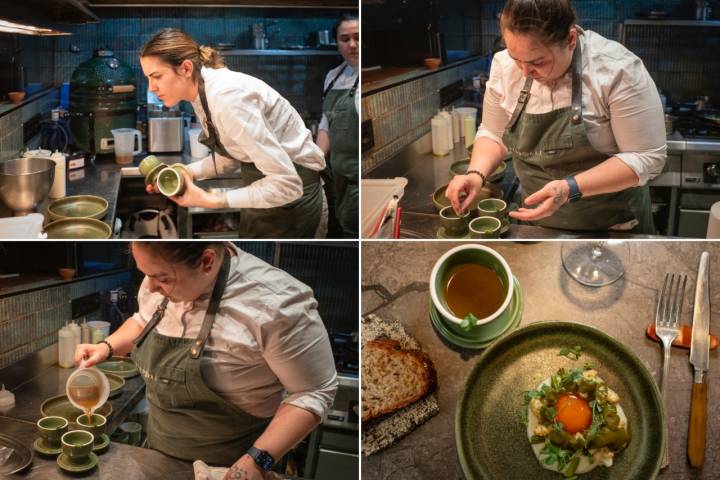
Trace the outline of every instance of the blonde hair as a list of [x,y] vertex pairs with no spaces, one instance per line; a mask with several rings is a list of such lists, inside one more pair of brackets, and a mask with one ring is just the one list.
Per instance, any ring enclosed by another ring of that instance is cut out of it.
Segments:
[[188,34],[181,30],[172,28],[166,28],[156,33],[142,48],[140,52],[140,57],[154,56],[174,67],[179,67],[186,60],[190,60],[194,66],[193,75],[193,80],[198,81],[200,77],[200,71],[203,66],[210,68],[222,68],[226,66],[220,54],[211,47],[204,45],[198,45]]

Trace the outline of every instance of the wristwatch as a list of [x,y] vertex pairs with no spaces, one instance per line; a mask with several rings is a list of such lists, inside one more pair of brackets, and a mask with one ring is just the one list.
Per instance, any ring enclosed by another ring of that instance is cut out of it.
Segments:
[[568,184],[569,188],[569,192],[568,203],[571,203],[579,200],[582,198],[582,194],[579,189],[575,178],[573,175],[565,177],[565,180]]
[[248,449],[247,454],[253,458],[256,464],[265,472],[269,471],[272,467],[274,465],[275,461],[271,455],[266,451],[252,446]]

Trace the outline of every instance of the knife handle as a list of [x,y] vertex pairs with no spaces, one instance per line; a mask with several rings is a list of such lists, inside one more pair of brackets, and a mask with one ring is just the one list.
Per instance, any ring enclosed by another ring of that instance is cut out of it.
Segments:
[[692,390],[690,419],[688,441],[688,456],[691,465],[696,468],[701,468],[704,462],[706,442],[707,391],[707,383],[693,383]]

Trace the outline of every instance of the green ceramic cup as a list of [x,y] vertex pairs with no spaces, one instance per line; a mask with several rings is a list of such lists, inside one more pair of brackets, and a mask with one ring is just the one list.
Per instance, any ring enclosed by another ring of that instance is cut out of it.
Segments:
[[68,422],[65,418],[57,416],[46,416],[37,421],[36,428],[38,436],[42,438],[46,446],[56,448],[60,447],[62,435],[68,431]]
[[137,422],[125,422],[120,425],[120,431],[127,435],[128,444],[137,446],[140,445],[141,440],[142,436],[142,425]]
[[[509,266],[503,257],[494,250],[486,246],[475,244],[466,244],[451,249],[438,259],[433,268],[430,279],[430,291],[432,302],[449,328],[460,335],[466,336],[479,326],[484,325],[500,317],[508,307],[512,299],[513,291],[512,273]],[[455,316],[447,305],[444,292],[448,274],[456,267],[468,263],[473,263],[487,266],[497,273],[505,289],[505,296],[502,304],[494,313],[484,318],[477,319],[476,325],[462,326],[463,319]]]
[[168,167],[164,163],[160,163],[152,168],[145,176],[145,184],[150,185],[155,184],[156,179],[160,171]]
[[89,455],[92,451],[94,440],[93,435],[89,432],[82,430],[74,430],[66,433],[61,437],[62,449],[66,457],[69,458],[70,462],[77,464],[82,464],[86,462]]
[[165,168],[158,174],[156,182],[159,190],[163,195],[168,196],[181,195],[185,189],[185,184],[184,177],[177,168]]
[[452,206],[442,208],[439,214],[441,218],[441,222],[445,230],[446,234],[453,236],[463,235],[467,232],[470,215],[470,210],[466,211],[460,215],[456,214]]
[[469,224],[470,238],[483,238],[487,239],[494,238],[499,238],[502,225],[502,222],[497,218],[489,216],[483,216],[473,219]]
[[147,176],[154,168],[162,163],[155,155],[149,155],[140,162],[138,167],[142,176]]
[[502,221],[507,217],[507,203],[501,199],[493,198],[488,198],[479,202],[477,207],[478,217],[487,216],[495,217]]
[[87,416],[83,414],[77,417],[76,422],[80,430],[87,431],[93,435],[95,444],[100,444],[103,440],[101,435],[105,433],[107,420],[103,415],[97,414],[92,414],[89,422]]

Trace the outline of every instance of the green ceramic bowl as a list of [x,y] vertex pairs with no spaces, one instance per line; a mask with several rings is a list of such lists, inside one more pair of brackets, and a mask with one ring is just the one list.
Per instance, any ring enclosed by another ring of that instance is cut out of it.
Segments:
[[102,435],[105,434],[107,421],[104,416],[97,414],[92,414],[89,422],[88,417],[84,414],[82,414],[75,419],[79,429],[89,432],[93,435],[95,444],[100,444],[103,440]]
[[495,217],[502,221],[503,219],[507,217],[507,204],[504,200],[495,198],[490,198],[482,200],[478,203],[477,212],[477,217],[486,216]]
[[499,238],[502,227],[502,221],[496,218],[489,216],[481,216],[472,220],[469,224],[470,237],[473,238],[483,239],[494,238]]
[[146,176],[154,169],[159,165],[163,163],[154,155],[148,155],[139,163],[138,167],[141,175]]
[[[663,452],[667,442],[667,431],[660,394],[651,374],[633,352],[602,331],[580,324],[564,322],[541,322],[524,327],[497,340],[481,355],[467,378],[457,404],[455,420],[455,437],[459,459],[466,478],[471,479],[503,480],[529,478],[536,480],[560,480],[562,475],[543,468],[536,460],[527,437],[526,428],[518,416],[528,408],[523,405],[523,392],[534,388],[561,367],[570,368],[581,367],[586,363],[592,364],[609,386],[619,394],[621,404],[628,418],[632,439],[626,449],[616,455],[614,464],[611,468],[600,467],[579,477],[584,480],[602,480],[654,479],[659,471]],[[558,355],[561,348],[582,346],[582,355],[577,361]]]
[[37,421],[36,426],[36,430],[39,437],[43,439],[46,446],[51,447],[59,447],[62,435],[68,431],[69,422],[65,418],[57,416],[46,416]]
[[86,462],[88,457],[92,451],[94,439],[92,433],[82,430],[74,430],[64,434],[61,438],[63,454],[73,463],[82,463]]
[[185,189],[185,182],[183,176],[177,168],[169,168],[162,169],[159,173],[156,180],[159,191],[166,196],[170,196],[181,195]]
[[[514,288],[512,280],[513,276],[509,266],[503,257],[494,250],[486,246],[475,244],[465,244],[454,248],[442,255],[436,262],[433,268],[430,279],[430,291],[432,302],[451,330],[460,335],[472,334],[472,330],[476,329],[498,318],[506,310],[512,299]],[[456,266],[468,263],[475,263],[489,267],[497,273],[506,289],[506,294],[502,304],[492,315],[479,319],[475,325],[466,329],[461,326],[463,319],[456,317],[450,310],[444,297],[444,285],[447,274]]]
[[460,215],[456,214],[451,205],[442,209],[439,214],[441,218],[441,223],[445,230],[445,233],[450,236],[461,236],[468,232],[468,223],[470,216],[470,211],[466,211]]
[[[475,216],[478,203],[485,198],[497,197],[502,195],[502,192],[495,186],[486,185],[479,193],[468,209],[471,213],[471,217]],[[435,190],[432,197],[433,203],[439,213],[444,208],[451,205],[450,200],[444,195],[447,188],[447,184]]]

